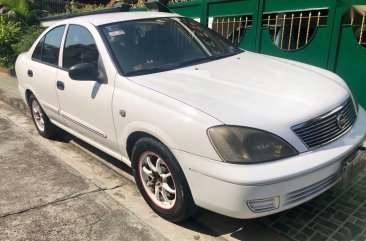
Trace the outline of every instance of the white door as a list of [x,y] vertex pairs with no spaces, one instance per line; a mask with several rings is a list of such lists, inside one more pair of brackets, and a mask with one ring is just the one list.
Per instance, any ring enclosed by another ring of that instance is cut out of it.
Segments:
[[35,96],[41,104],[44,110],[50,119],[60,122],[61,118],[58,113],[59,109],[59,105],[56,93],[56,78],[59,67],[59,55],[61,43],[65,29],[65,25],[55,27],[51,30],[40,40],[32,54],[32,60],[27,68],[25,69],[28,80],[27,82],[32,85]]
[[[57,75],[57,94],[60,106],[60,113],[64,120],[65,125],[77,133],[83,139],[112,155],[118,152],[112,112],[112,101],[114,89],[114,78],[115,74],[105,68],[104,62],[108,62],[108,58],[107,54],[101,55],[94,37],[86,27],[71,24],[68,27],[63,49],[62,53],[62,66]],[[74,80],[69,77],[69,70],[73,65],[87,63],[92,64],[95,69],[99,71],[100,75],[100,79],[84,80]],[[101,41],[98,36],[99,48],[103,47]]]

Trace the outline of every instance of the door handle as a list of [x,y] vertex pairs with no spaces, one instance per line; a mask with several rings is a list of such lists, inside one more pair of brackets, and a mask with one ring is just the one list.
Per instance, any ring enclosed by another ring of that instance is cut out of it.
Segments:
[[28,70],[27,73],[29,77],[33,77],[33,71],[32,70]]
[[64,90],[65,88],[64,82],[60,81],[57,81],[57,88],[61,90]]

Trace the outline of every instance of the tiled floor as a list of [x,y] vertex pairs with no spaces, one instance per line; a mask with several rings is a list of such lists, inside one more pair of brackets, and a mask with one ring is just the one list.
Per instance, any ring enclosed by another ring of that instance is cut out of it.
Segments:
[[259,219],[262,223],[283,235],[287,236],[290,240],[297,241],[301,241],[310,240],[315,241],[326,240],[349,241],[353,240],[362,241],[366,241],[366,170],[364,169],[356,177],[344,191],[339,187],[335,187],[327,191],[320,196],[302,205],[281,213]]

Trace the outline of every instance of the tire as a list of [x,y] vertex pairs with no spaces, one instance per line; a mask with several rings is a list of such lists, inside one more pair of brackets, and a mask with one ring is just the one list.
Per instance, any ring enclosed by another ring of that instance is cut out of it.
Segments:
[[134,146],[132,153],[132,167],[135,180],[141,194],[150,207],[160,216],[168,221],[176,223],[184,220],[190,217],[196,212],[197,208],[194,202],[187,182],[182,170],[179,165],[175,157],[167,147],[156,139],[149,137],[145,137],[138,140]]
[[38,101],[32,93],[29,97],[28,101],[31,114],[34,123],[39,134],[43,137],[48,139],[57,135],[60,133],[60,129],[58,127],[51,123],[51,122],[42,108]]

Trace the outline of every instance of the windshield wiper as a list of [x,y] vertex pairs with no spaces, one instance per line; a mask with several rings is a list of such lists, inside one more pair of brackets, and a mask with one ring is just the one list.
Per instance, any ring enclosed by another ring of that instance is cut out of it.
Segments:
[[233,56],[239,53],[230,53],[228,54],[214,55],[209,57],[211,61],[212,60],[216,60],[224,58]]
[[128,72],[124,75],[127,77],[135,76],[140,75],[150,74],[160,72],[171,70],[170,68],[147,68],[149,69],[144,69],[133,71]]
[[129,77],[133,76],[149,74],[166,71],[178,68],[185,67],[206,62],[223,58],[235,55],[237,53],[229,53],[231,54],[227,54],[212,56],[207,56],[188,60],[171,67],[167,68],[151,68],[132,71],[126,73],[125,76]]
[[180,67],[184,67],[199,63],[202,63],[210,60],[210,57],[206,56],[208,57],[203,57],[199,58],[191,59],[178,64],[176,67],[178,68]]
[[200,63],[202,63],[210,61],[224,58],[232,56],[237,54],[239,53],[228,53],[230,54],[215,55],[209,56],[193,59],[186,61],[185,61],[181,63],[176,66],[177,68],[182,67],[184,67]]

